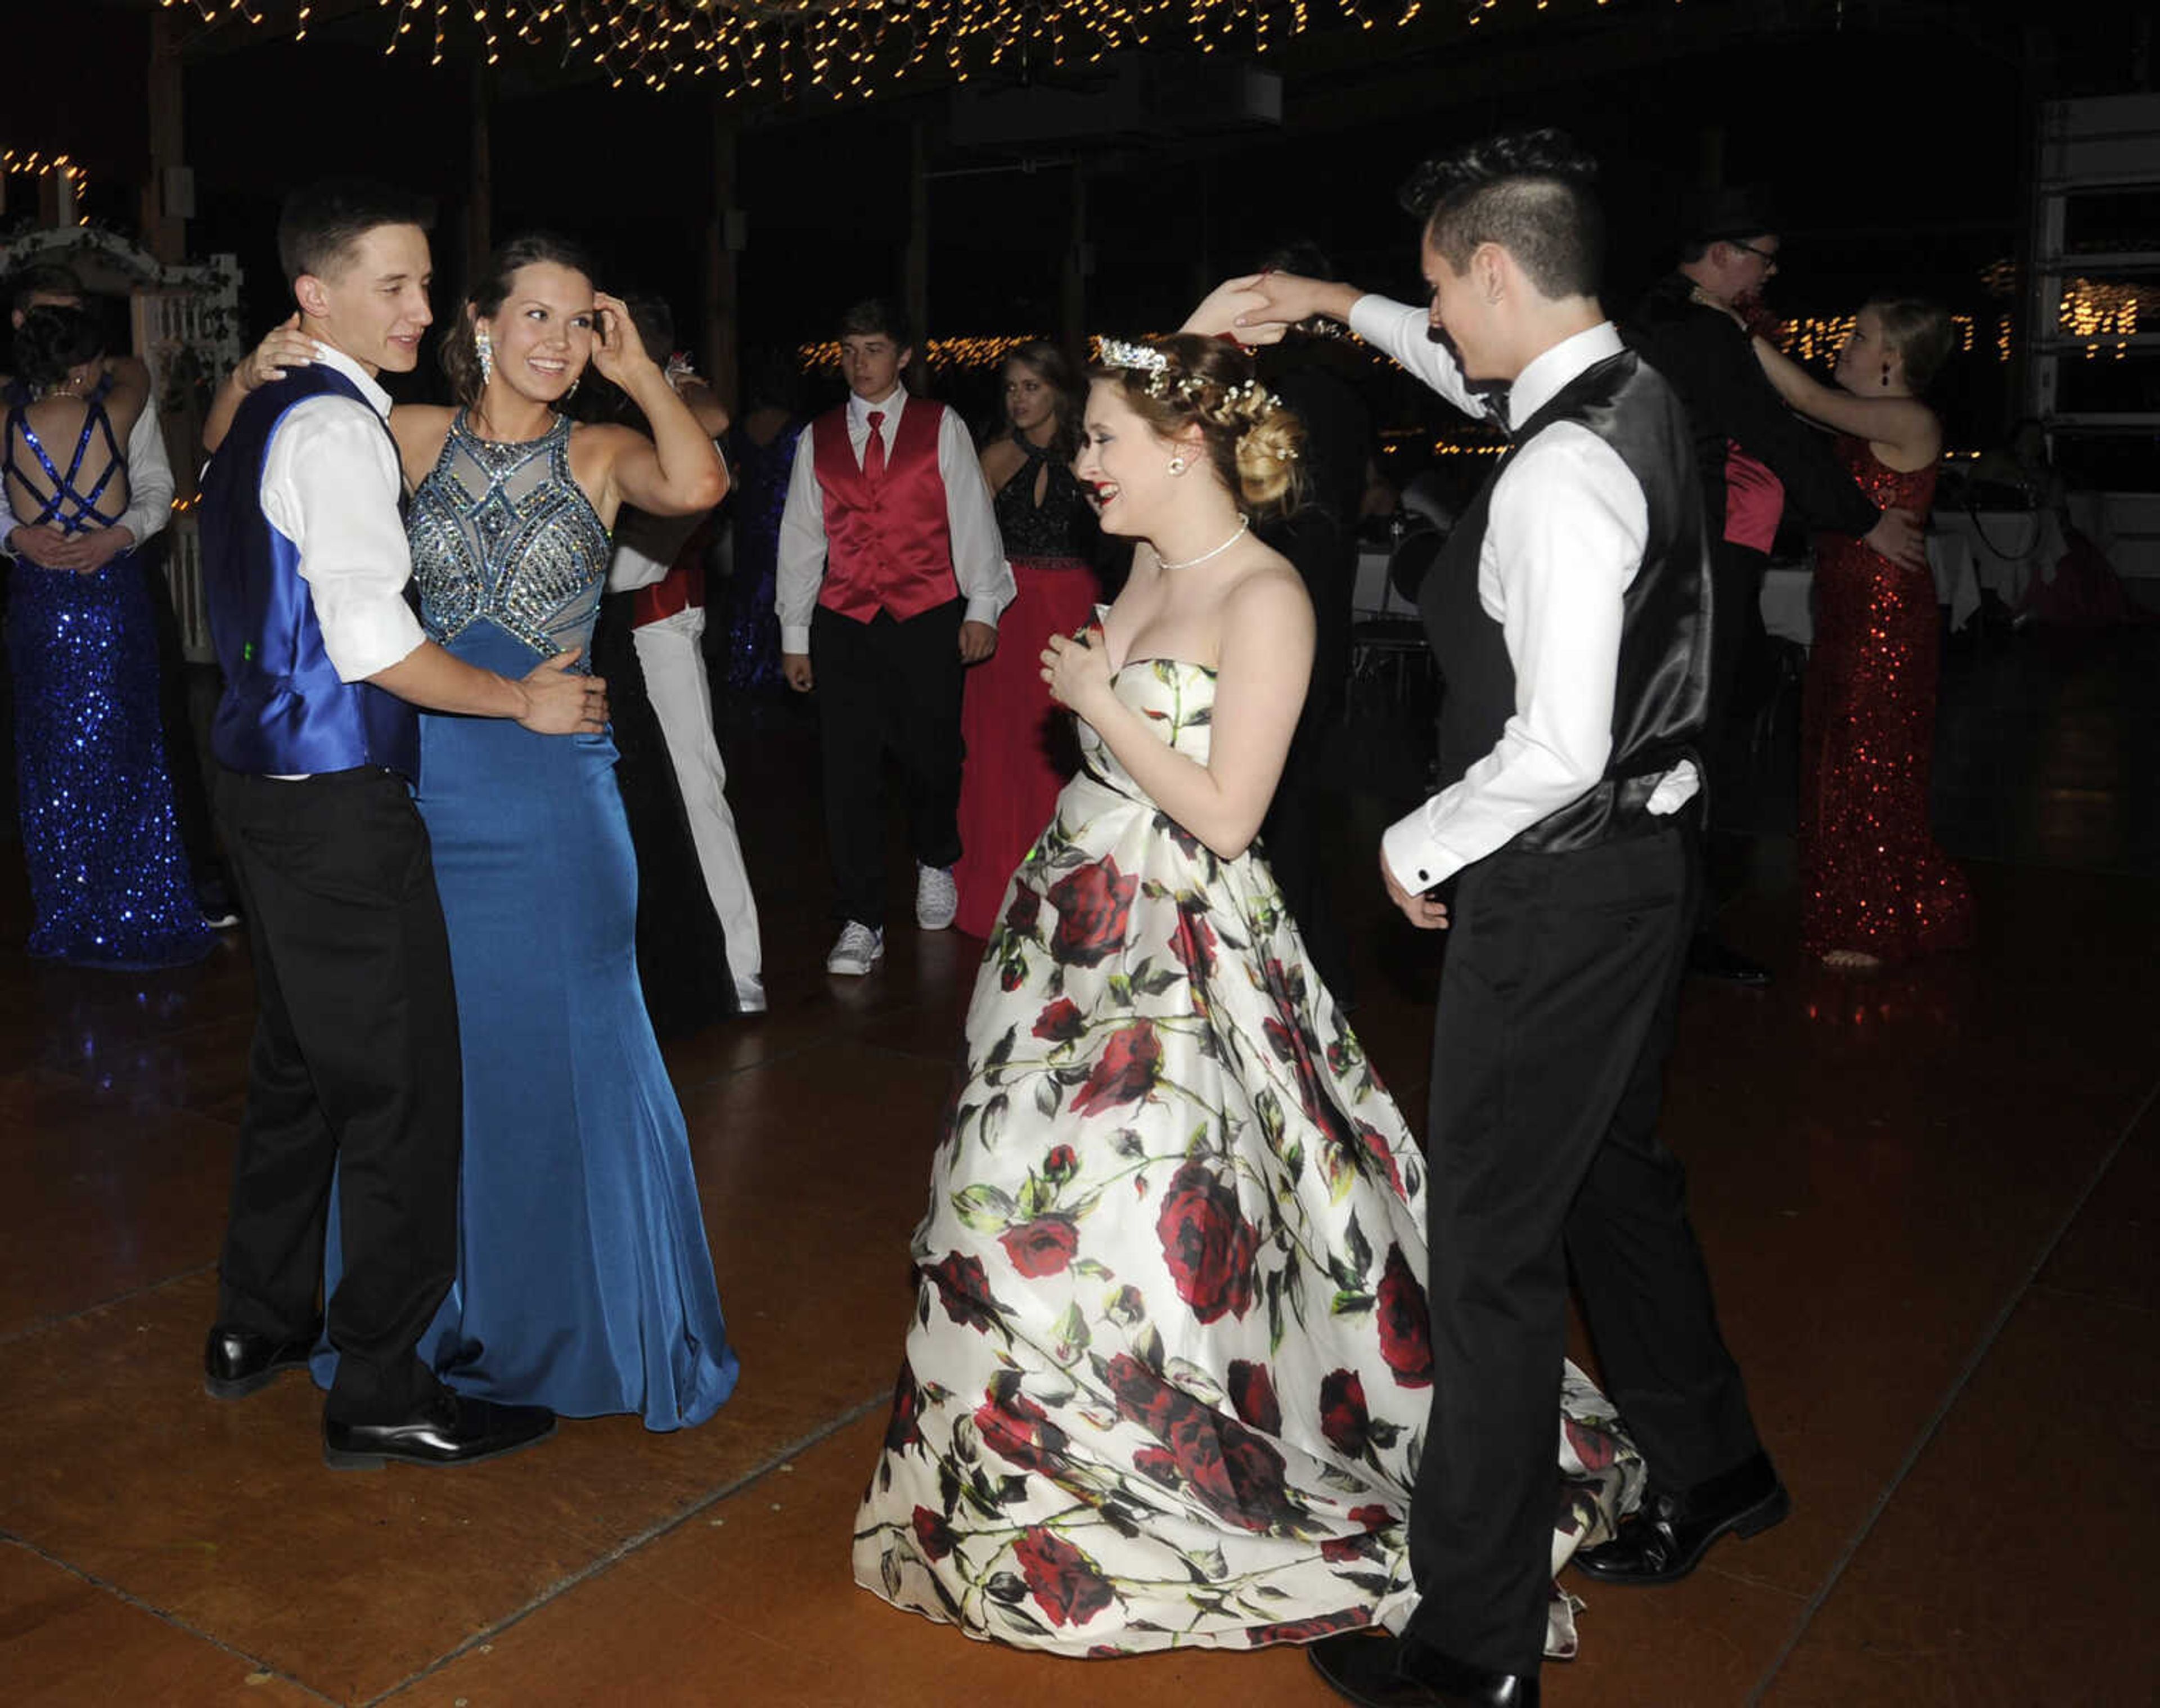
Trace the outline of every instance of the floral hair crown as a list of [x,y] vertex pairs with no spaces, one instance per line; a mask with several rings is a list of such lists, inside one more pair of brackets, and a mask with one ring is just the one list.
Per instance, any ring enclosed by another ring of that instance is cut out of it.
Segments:
[[[1192,402],[1205,393],[1208,382],[1198,375],[1187,374],[1171,379],[1170,355],[1155,345],[1104,336],[1099,340],[1099,356],[1102,366],[1146,376],[1145,389],[1151,397],[1164,402]],[[1249,407],[1256,402],[1262,406],[1257,413],[1263,416],[1282,407],[1280,399],[1252,379],[1223,387],[1224,402]],[[1286,448],[1276,453],[1279,461],[1295,459],[1295,450]]]

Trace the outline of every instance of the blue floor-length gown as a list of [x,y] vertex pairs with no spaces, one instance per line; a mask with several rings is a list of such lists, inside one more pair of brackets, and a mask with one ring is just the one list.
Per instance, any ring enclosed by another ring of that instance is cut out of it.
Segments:
[[[450,942],[464,1067],[465,1133],[459,1275],[422,1348],[457,1390],[495,1401],[543,1404],[569,1416],[635,1412],[657,1430],[700,1423],[728,1398],[735,1380],[690,1161],[687,1130],[641,998],[635,957],[636,865],[608,736],[539,736],[506,719],[426,715],[418,803],[427,823]],[[516,680],[562,648],[588,646],[609,558],[609,537],[569,470],[567,419],[539,441],[506,444],[478,439],[460,413],[436,467],[416,491],[408,522],[424,625],[454,656]]]

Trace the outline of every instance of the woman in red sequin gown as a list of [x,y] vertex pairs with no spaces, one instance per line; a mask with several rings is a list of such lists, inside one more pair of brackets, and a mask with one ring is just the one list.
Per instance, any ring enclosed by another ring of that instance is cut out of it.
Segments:
[[[1821,533],[1816,537],[1815,627],[1804,697],[1799,823],[1803,949],[1835,968],[1866,968],[1968,944],[1973,931],[1973,901],[1965,874],[1935,844],[1929,825],[1929,777],[1939,672],[1939,618],[1931,575],[1894,563],[1855,538]],[[1773,382],[1795,409],[1839,433],[1837,454],[1877,506],[1926,514],[1934,491],[1941,424],[1919,397],[1949,352],[1952,335],[1947,314],[1932,303],[1887,297],[1865,305],[1836,362],[1835,388],[1825,387],[1760,339],[1754,347]]]
[[1092,563],[1098,530],[1070,466],[1078,447],[1079,394],[1072,365],[1055,345],[1031,341],[1012,350],[1003,368],[1006,429],[984,444],[979,456],[1017,591],[1000,623],[1003,642],[995,654],[968,670],[962,726],[966,755],[958,813],[963,854],[953,870],[959,894],[955,924],[964,932],[987,937],[996,928],[1009,880],[1052,816],[1058,795],[1079,761],[1068,719],[1055,709],[1041,676],[1039,654],[1051,634],[1071,634],[1090,621],[1100,587]]

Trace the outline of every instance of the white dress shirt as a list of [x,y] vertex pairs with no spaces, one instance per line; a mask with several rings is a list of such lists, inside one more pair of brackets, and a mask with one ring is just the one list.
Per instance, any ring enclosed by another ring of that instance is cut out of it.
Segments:
[[423,642],[425,635],[403,595],[412,572],[410,549],[397,506],[403,479],[397,454],[386,426],[391,397],[361,366],[340,350],[317,344],[315,360],[354,382],[366,402],[336,393],[312,396],[291,408],[276,429],[265,459],[259,491],[264,515],[299,551],[299,573],[307,584],[328,658],[342,682],[361,681],[400,662]]
[[[994,625],[1016,591],[1015,579],[1002,549],[989,493],[973,443],[956,410],[942,411],[937,462],[945,491],[953,562],[958,592],[966,601],[963,620]],[[783,653],[808,654],[811,621],[825,571],[827,549],[823,490],[815,473],[814,430],[800,434],[779,532],[776,601]],[[851,393],[845,408],[849,440],[859,467],[870,430],[868,416],[873,410],[884,412],[880,430],[889,461],[908,393],[901,387],[885,399],[871,402]]]
[[[1543,430],[1512,459],[1494,485],[1477,567],[1480,605],[1499,624],[1515,677],[1515,709],[1495,746],[1452,785],[1389,828],[1382,838],[1383,856],[1399,884],[1413,893],[1430,889],[1588,792],[1602,780],[1610,753],[1624,593],[1641,566],[1648,537],[1648,506],[1640,485],[1612,447],[1578,423],[1561,421]],[[1428,339],[1425,310],[1368,294],[1353,306],[1351,328],[1469,414],[1483,413],[1447,347]],[[1508,427],[1514,431],[1585,370],[1624,348],[1616,329],[1604,322],[1553,345],[1524,367],[1508,393]],[[1647,804],[1654,814],[1675,812],[1700,787],[1694,763],[1685,760],[1664,776]]]
[[[169,524],[175,485],[154,400],[146,401],[130,432],[124,449],[129,504],[116,525],[128,529],[135,547],[142,546]],[[0,481],[0,543],[4,543],[21,521],[13,512],[6,481]]]

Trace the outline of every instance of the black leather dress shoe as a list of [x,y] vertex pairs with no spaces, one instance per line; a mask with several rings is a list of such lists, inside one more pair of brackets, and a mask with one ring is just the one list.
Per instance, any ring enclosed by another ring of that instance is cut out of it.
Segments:
[[1782,1521],[1790,1511],[1790,1498],[1766,1456],[1759,1453],[1737,1467],[1680,1495],[1653,1493],[1640,1511],[1624,1519],[1612,1540],[1576,1553],[1573,1563],[1591,1577],[1613,1583],[1656,1584],[1675,1581],[1690,1574],[1714,1541],[1727,1534],[1750,1537]]
[[208,1335],[205,1352],[205,1390],[212,1398],[227,1400],[246,1397],[270,1384],[283,1370],[304,1367],[320,1332],[319,1321],[304,1335],[283,1341],[231,1326],[215,1325]]
[[505,1455],[544,1440],[556,1430],[556,1415],[543,1407],[504,1405],[460,1395],[445,1389],[433,1397],[413,1416],[387,1423],[346,1423],[325,1417],[325,1461],[332,1468],[344,1470],[377,1469],[391,1461],[422,1466],[465,1465]]
[[1707,932],[1699,932],[1691,939],[1687,962],[1688,973],[1755,989],[1765,988],[1773,979],[1768,968],[1743,955]]
[[1539,1708],[1540,1690],[1537,1675],[1498,1673],[1469,1665],[1427,1646],[1383,1633],[1376,1635],[1358,1632],[1323,1638],[1307,1648],[1308,1657],[1315,1669],[1338,1694],[1363,1708]]

